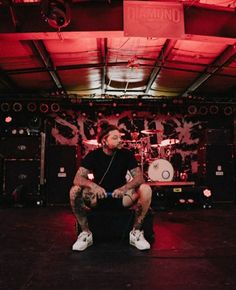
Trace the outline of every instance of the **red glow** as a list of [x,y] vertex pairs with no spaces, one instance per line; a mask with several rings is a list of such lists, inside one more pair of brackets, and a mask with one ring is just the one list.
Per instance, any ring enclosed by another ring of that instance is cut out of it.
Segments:
[[5,119],[6,124],[7,123],[10,123],[12,121],[12,117],[11,116],[7,116]]

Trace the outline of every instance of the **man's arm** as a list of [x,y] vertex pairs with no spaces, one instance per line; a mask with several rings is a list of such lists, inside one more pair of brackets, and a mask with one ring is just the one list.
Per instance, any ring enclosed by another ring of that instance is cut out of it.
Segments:
[[79,168],[75,176],[74,181],[73,180],[74,185],[79,186],[82,188],[88,188],[90,189],[92,193],[96,194],[99,198],[103,196],[105,194],[105,190],[101,187],[92,181],[88,179],[89,170],[83,167],[79,167]]
[[143,183],[144,183],[144,180],[142,172],[140,168],[141,167],[137,167],[131,170],[130,171],[132,178],[132,180],[128,182],[128,183],[123,186],[126,190],[126,191],[130,189],[134,189],[138,187]]
[[143,175],[141,170],[140,167],[133,168],[135,169],[130,170],[131,175],[133,179],[121,187],[114,190],[112,196],[118,198],[123,196],[127,191],[131,189],[135,189],[141,185],[144,181]]

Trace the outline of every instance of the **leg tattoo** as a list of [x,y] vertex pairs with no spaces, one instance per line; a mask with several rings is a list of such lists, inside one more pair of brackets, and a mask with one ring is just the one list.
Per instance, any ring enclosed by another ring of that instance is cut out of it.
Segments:
[[82,190],[74,191],[76,190],[71,189],[70,196],[70,202],[72,210],[80,226],[82,231],[84,230],[88,231],[89,227],[88,228],[87,212],[87,208],[84,202],[82,194]]
[[135,214],[134,227],[133,225],[134,229],[141,230],[143,223],[144,218],[143,215],[143,208],[142,204],[138,203],[137,204],[135,208]]

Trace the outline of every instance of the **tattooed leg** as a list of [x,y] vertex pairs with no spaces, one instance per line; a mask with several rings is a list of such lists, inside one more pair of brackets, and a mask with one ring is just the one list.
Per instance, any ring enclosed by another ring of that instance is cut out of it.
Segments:
[[139,231],[142,227],[144,219],[149,209],[151,203],[152,191],[150,186],[146,184],[142,184],[139,188],[137,192],[138,192],[138,198],[137,203],[135,209],[135,218],[133,228],[137,230],[138,229]]
[[77,220],[77,221],[80,226],[82,231],[89,231],[89,229],[87,217],[87,208],[84,202],[82,190],[81,188],[77,186],[73,186],[70,191],[70,202],[72,210]]

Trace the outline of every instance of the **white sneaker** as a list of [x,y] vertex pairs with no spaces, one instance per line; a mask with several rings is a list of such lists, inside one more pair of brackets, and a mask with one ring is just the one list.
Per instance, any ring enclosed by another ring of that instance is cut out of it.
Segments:
[[85,250],[85,249],[93,244],[93,237],[91,232],[83,231],[79,234],[79,235],[76,242],[73,244],[72,249],[72,250],[77,251],[81,251]]
[[132,230],[129,235],[129,240],[130,244],[136,247],[137,249],[142,250],[146,250],[150,249],[150,245],[148,241],[146,240],[144,236],[143,231],[137,230]]

